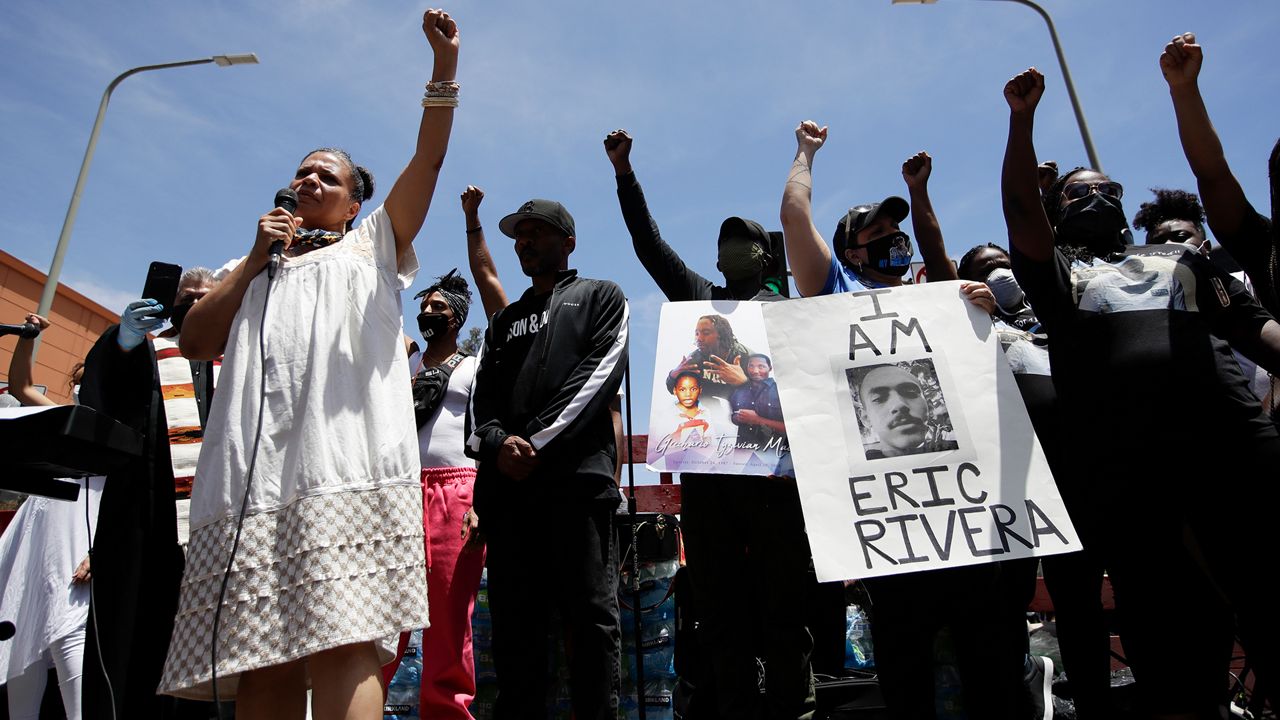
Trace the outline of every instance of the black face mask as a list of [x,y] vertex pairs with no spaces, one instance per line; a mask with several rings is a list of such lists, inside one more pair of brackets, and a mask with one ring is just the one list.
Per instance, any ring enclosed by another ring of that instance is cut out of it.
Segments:
[[176,305],[172,308],[170,316],[170,321],[174,329],[180,333],[185,317],[194,304],[194,301]]
[[869,267],[883,274],[894,276],[903,276],[908,272],[914,252],[908,235],[900,231],[895,232],[873,239],[863,247],[867,253]]
[[1123,207],[1120,200],[1093,191],[1089,196],[1073,202],[1066,207],[1055,230],[1057,237],[1062,244],[1086,248],[1096,255],[1102,256],[1123,250],[1129,238],[1128,228]]
[[429,341],[438,335],[443,335],[447,333],[449,326],[449,321],[448,317],[441,313],[432,313],[424,312],[417,315],[418,325],[423,339]]

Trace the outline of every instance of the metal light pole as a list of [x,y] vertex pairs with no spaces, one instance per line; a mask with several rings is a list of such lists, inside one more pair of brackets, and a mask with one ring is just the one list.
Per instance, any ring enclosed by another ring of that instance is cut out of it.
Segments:
[[[1092,168],[1102,172],[1103,168],[1097,155],[1085,117],[1076,92],[1061,43],[1052,19],[1048,12],[1032,0],[1002,0],[1009,2],[1014,2],[1032,8],[1045,20],[1050,34],[1085,148]],[[938,0],[892,0],[892,4],[934,4]]]
[[113,91],[125,79],[140,72],[212,63],[222,67],[244,64],[255,64],[259,62],[255,53],[220,55],[199,59],[136,67],[128,70],[115,77],[106,88],[99,107],[54,255],[36,314],[48,316],[56,291],[60,273],[92,159],[94,154],[102,123]]

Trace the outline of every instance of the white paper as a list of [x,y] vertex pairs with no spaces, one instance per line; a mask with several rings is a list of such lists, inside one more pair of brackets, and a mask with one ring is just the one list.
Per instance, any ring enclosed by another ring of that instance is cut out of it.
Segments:
[[1007,366],[989,317],[961,297],[958,281],[932,283],[766,304],[763,311],[788,429],[795,472],[819,581],[872,577],[1075,551],[1081,547],[1037,440],[1012,373]]
[[[792,475],[789,446],[778,399],[772,359],[760,309],[767,302],[695,301],[663,304],[661,312],[653,380],[647,466],[657,472],[689,472],[752,475]],[[741,371],[741,376],[722,377],[717,370],[717,358]]]

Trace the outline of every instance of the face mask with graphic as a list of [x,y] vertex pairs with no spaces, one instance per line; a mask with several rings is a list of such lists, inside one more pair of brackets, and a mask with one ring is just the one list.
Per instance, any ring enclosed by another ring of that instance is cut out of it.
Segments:
[[194,304],[194,301],[176,305],[171,309],[170,321],[174,329],[180,333],[186,316]]
[[429,341],[437,335],[443,335],[447,333],[449,326],[449,319],[444,313],[434,313],[422,312],[417,317],[418,324],[421,334],[424,339]]
[[1055,230],[1058,240],[1063,244],[1087,248],[1096,255],[1105,255],[1123,250],[1129,235],[1123,207],[1120,200],[1097,192],[1092,192],[1087,196],[1067,205]]
[[1006,268],[996,268],[987,276],[985,283],[991,291],[998,307],[1007,314],[1014,314],[1026,307],[1025,295],[1010,269]]
[[718,267],[728,280],[738,280],[751,278],[759,274],[766,265],[768,256],[762,247],[757,243],[751,240],[743,238],[729,238],[719,244],[718,253]]
[[862,247],[867,253],[869,267],[881,273],[894,276],[901,276],[906,274],[909,269],[914,253],[909,237],[906,233],[899,231],[873,239]]

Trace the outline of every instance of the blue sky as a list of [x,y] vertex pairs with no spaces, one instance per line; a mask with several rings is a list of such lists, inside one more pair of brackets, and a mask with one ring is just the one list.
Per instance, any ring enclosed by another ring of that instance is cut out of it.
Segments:
[[[465,263],[464,223],[457,196],[469,182],[487,190],[481,213],[510,296],[528,286],[496,220],[532,196],[560,199],[576,217],[579,243],[573,260],[585,275],[617,280],[633,302],[633,388],[649,385],[660,295],[635,259],[617,205],[613,175],[600,141],[612,128],[627,127],[636,138],[632,159],[662,233],[694,268],[714,276],[716,230],[725,216],[742,214],[776,230],[782,186],[794,152],[793,127],[810,117],[832,129],[814,169],[817,226],[827,233],[847,206],[905,192],[898,168],[906,157],[923,148],[935,157],[931,192],[952,256],[985,241],[1006,242],[997,189],[1008,112],[1000,91],[1008,77],[1032,64],[1046,72],[1048,87],[1037,121],[1037,150],[1065,168],[1084,163],[1084,152],[1044,23],[1031,9],[1005,2],[942,0],[931,6],[891,6],[889,0],[817,0],[801,4],[710,0],[694,3],[462,1],[449,8],[462,27],[462,104],[434,205],[415,246],[424,267],[419,282]],[[161,2],[87,3],[12,3],[0,28],[1,155],[7,163],[0,213],[8,221],[3,248],[42,269],[48,267],[102,90],[112,77],[128,67],[226,53],[257,52],[262,65],[226,68],[203,66],[143,74],[127,80],[113,96],[64,269],[63,280],[115,309],[139,293],[150,260],[216,266],[248,250],[256,221],[307,149],[343,145],[378,177],[380,201],[411,152],[432,55],[419,27],[423,7],[400,1]],[[1196,31],[1207,50],[1202,88],[1233,169],[1260,210],[1267,202],[1265,159],[1279,132],[1280,78],[1271,55],[1280,4],[1267,0],[1210,3],[1187,0],[1041,0],[1055,18],[1103,166],[1126,187],[1130,218],[1151,186],[1195,187],[1180,148],[1157,56],[1173,33]],[[635,417],[643,424],[649,399],[636,396]]]

